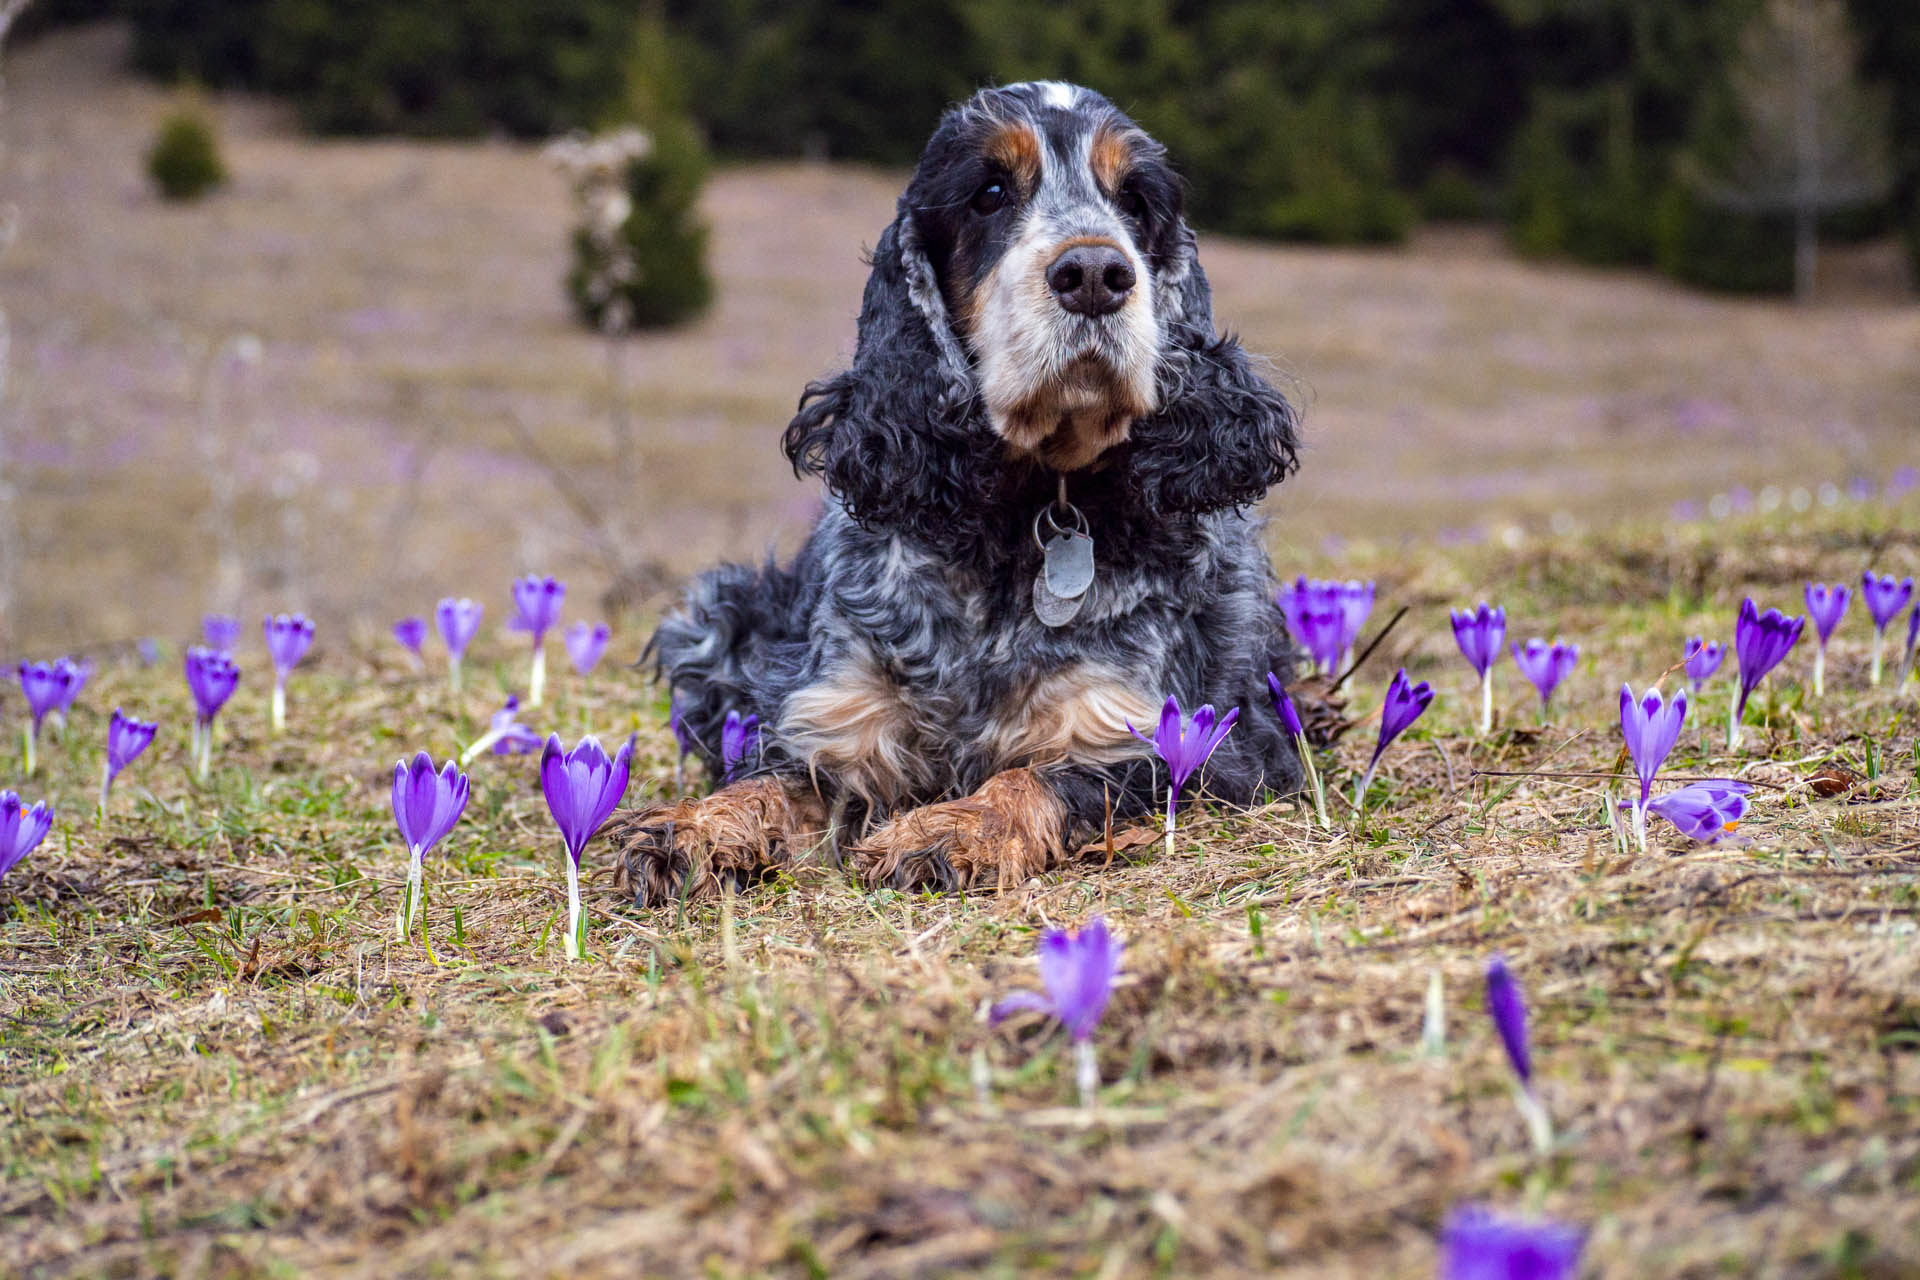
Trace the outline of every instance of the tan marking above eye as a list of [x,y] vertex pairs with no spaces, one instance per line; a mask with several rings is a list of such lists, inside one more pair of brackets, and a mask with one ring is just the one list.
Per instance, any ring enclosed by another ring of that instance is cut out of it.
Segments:
[[1020,121],[1004,121],[987,137],[984,147],[984,155],[1006,170],[1023,196],[1031,194],[1037,187],[1041,171],[1041,146],[1039,138],[1028,124]]
[[1131,166],[1133,155],[1133,142],[1127,131],[1114,127],[1110,122],[1101,124],[1095,132],[1089,144],[1089,166],[1102,191],[1111,197],[1117,193]]

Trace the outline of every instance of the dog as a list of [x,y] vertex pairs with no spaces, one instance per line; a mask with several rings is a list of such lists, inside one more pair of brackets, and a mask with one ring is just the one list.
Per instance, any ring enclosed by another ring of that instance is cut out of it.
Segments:
[[[782,442],[797,476],[820,476],[828,499],[807,541],[789,565],[723,565],[696,578],[645,652],[670,688],[677,731],[721,784],[710,794],[623,812],[614,825],[619,881],[644,907],[715,893],[806,862],[847,862],[866,882],[914,890],[1013,885],[1066,862],[1077,839],[1155,810],[1166,798],[1166,773],[1148,742],[1166,699],[1244,709],[1197,784],[1228,804],[1297,792],[1301,766],[1269,703],[1267,673],[1290,679],[1297,657],[1276,604],[1276,584],[1253,505],[1297,467],[1297,413],[1231,336],[1217,334],[1180,182],[1161,146],[1098,92],[1052,81],[985,89],[943,115],[874,250],[850,369],[807,386]],[[722,758],[728,715],[757,718],[759,738],[740,760]]]

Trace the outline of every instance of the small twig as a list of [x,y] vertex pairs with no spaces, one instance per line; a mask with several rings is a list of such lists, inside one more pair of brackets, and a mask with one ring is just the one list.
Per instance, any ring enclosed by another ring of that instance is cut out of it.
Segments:
[[1327,691],[1329,698],[1338,691],[1342,684],[1358,670],[1387,637],[1398,623],[1409,611],[1410,606],[1402,605],[1396,613],[1389,619],[1366,647],[1356,658],[1353,663],[1330,684]]
[[[1599,779],[1621,781],[1631,780],[1629,775],[1616,772],[1592,771],[1475,770],[1471,777],[1538,777],[1556,779]],[[1727,781],[1726,775],[1679,775],[1661,774],[1661,778],[1670,781]],[[1787,786],[1756,779],[1742,779],[1750,784],[1784,792],[1791,789]]]

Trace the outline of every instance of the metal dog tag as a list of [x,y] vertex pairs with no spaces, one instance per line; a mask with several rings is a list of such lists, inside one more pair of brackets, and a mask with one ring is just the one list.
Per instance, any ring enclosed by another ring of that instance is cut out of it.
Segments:
[[1032,591],[1033,606],[1036,617],[1046,626],[1056,628],[1066,625],[1076,617],[1087,597],[1085,593],[1072,597],[1061,597],[1049,589],[1046,573],[1044,569],[1034,579]]
[[1058,597],[1076,599],[1084,594],[1093,581],[1094,573],[1093,542],[1086,533],[1074,529],[1054,537],[1045,544],[1043,555],[1043,574],[1048,590]]

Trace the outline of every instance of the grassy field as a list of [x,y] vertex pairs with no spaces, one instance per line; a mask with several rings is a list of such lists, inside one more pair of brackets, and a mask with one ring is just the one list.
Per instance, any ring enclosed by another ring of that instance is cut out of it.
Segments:
[[[0,643],[30,651],[192,631],[203,608],[290,608],[377,627],[446,595],[498,591],[517,572],[561,573],[582,600],[611,586],[616,569],[646,568],[628,596],[657,606],[665,582],[720,555],[749,556],[796,541],[816,509],[817,491],[792,479],[775,443],[805,383],[845,361],[865,272],[860,255],[889,221],[903,176],[842,165],[776,164],[719,170],[705,192],[718,303],[699,324],[626,344],[627,403],[639,435],[637,476],[622,486],[605,465],[611,395],[603,345],[570,322],[561,292],[569,214],[563,184],[531,145],[308,141],[271,106],[237,96],[212,99],[233,183],[198,205],[168,207],[146,187],[141,155],[175,97],[119,70],[120,34],[104,27],[59,35],[10,53],[0,120],[0,195],[19,209],[18,238],[0,258],[0,291],[13,325],[12,376],[0,445],[24,549],[10,569],[19,598],[0,612]],[[1910,463],[1920,408],[1920,320],[1896,252],[1835,250],[1816,305],[1704,297],[1640,273],[1588,271],[1515,259],[1490,228],[1426,233],[1402,251],[1280,247],[1202,236],[1219,319],[1291,376],[1307,409],[1304,469],[1273,498],[1276,554],[1289,573],[1331,536],[1387,546],[1448,531],[1600,527],[1744,485],[1839,486]],[[612,566],[553,484],[556,473],[621,524]],[[228,358],[243,334],[259,340],[258,364]]]
[[[1329,754],[1330,784],[1351,787],[1385,678],[1402,661],[1441,692],[1433,711],[1389,755],[1370,815],[1320,832],[1287,803],[1244,814],[1188,805],[1173,858],[1155,840],[998,893],[942,897],[869,890],[824,870],[688,910],[635,911],[611,892],[603,847],[588,849],[592,958],[569,965],[553,930],[564,903],[558,848],[528,756],[476,764],[471,806],[430,869],[430,951],[392,938],[405,861],[386,804],[392,760],[422,747],[448,756],[520,676],[525,655],[498,640],[464,695],[331,635],[293,682],[289,732],[265,737],[264,656],[250,639],[209,784],[189,780],[178,662],[104,668],[26,793],[57,805],[56,832],[0,888],[0,1271],[31,1275],[617,1274],[739,1276],[1433,1274],[1437,1223],[1462,1199],[1541,1212],[1588,1227],[1587,1277],[1897,1277],[1920,1270],[1920,805],[1914,687],[1865,687],[1867,622],[1857,604],[1835,642],[1823,701],[1808,696],[1809,638],[1756,699],[1743,754],[1724,751],[1725,673],[1712,684],[1666,772],[1744,777],[1760,785],[1749,820],[1719,846],[1690,845],[1658,822],[1649,853],[1618,851],[1603,820],[1602,774],[1622,768],[1614,691],[1668,676],[1689,633],[1727,638],[1741,595],[1796,608],[1802,581],[1920,567],[1920,502],[1763,519],[1345,560],[1410,613],[1356,680],[1353,729]],[[1100,914],[1125,941],[1121,984],[1096,1038],[1103,1086],[1092,1110],[1075,1105],[1069,1047],[1037,1019],[987,1026],[985,1003],[1033,982],[1037,932]],[[1545,728],[1510,663],[1499,669],[1500,724],[1477,742],[1472,677],[1453,650],[1444,607],[1486,595],[1508,606],[1515,636],[1564,634],[1587,652]],[[668,786],[671,748],[656,693],[619,672],[560,681],[536,727],[638,734],[634,799]],[[1540,1090],[1558,1130],[1550,1156],[1531,1154],[1479,986],[1492,952],[1508,956],[1531,999]],[[90,816],[105,712],[118,702],[161,717],[162,741],[128,773],[104,822]],[[1423,1008],[1431,974],[1446,992],[1445,1052],[1422,1053]]]

